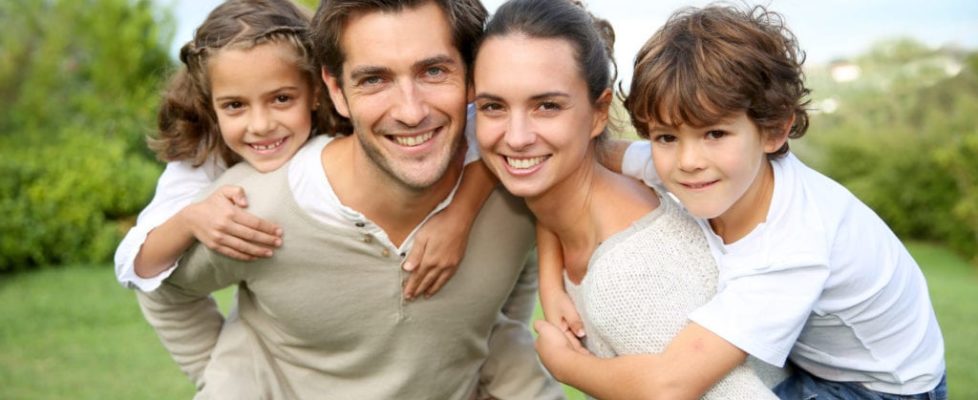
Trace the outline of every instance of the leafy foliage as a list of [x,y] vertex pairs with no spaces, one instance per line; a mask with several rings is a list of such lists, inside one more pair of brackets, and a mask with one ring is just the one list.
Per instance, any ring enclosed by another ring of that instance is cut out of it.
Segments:
[[148,200],[160,168],[150,157],[143,140],[153,125],[161,77],[171,63],[167,52],[172,22],[148,0],[54,0],[50,1],[16,0],[0,3],[0,67],[0,201],[0,266],[0,271],[45,264],[108,260],[120,236],[121,218],[135,214]]
[[[978,262],[978,144],[978,54],[966,54],[950,49],[930,49],[914,41],[904,39],[880,43],[869,52],[848,64],[838,63],[826,69],[809,71],[809,82],[814,89],[816,110],[809,135],[799,152],[818,169],[842,183],[883,217],[900,237],[945,242],[954,249]],[[832,73],[844,68],[859,71],[856,79],[833,79]]]

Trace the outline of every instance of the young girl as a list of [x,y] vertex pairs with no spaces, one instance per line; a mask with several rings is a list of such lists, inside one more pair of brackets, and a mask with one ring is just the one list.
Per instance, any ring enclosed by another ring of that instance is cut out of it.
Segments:
[[[659,352],[686,323],[686,314],[707,301],[714,292],[717,271],[699,227],[673,201],[638,181],[614,173],[600,164],[598,154],[612,96],[611,53],[601,34],[614,35],[607,22],[594,23],[584,7],[565,0],[511,0],[500,7],[487,26],[486,35],[477,52],[474,70],[477,135],[484,160],[510,192],[523,198],[537,218],[542,234],[557,238],[566,267],[564,278],[588,328],[587,349],[601,358]],[[775,398],[749,367],[730,365],[731,372],[707,394],[709,398],[748,399]],[[573,376],[562,372],[569,366],[541,351],[545,365],[561,380],[599,398],[607,398],[609,393],[588,380],[592,371]],[[611,380],[626,389],[630,382]]]
[[797,43],[778,15],[759,7],[746,10],[714,6],[679,11],[647,42],[636,58],[635,72],[626,106],[640,135],[650,139],[653,169],[647,167],[648,154],[627,156],[623,169],[664,185],[698,221],[705,232],[720,271],[719,291],[712,300],[689,315],[692,323],[673,340],[663,354],[604,362],[574,352],[557,333],[545,333],[542,356],[592,371],[598,379],[631,379],[652,393],[667,387],[687,388],[682,392],[693,396],[749,355],[779,367],[789,358],[795,372],[774,390],[782,398],[946,399],[946,389],[943,341],[922,273],[900,241],[877,215],[840,185],[804,165],[788,151],[787,139],[801,137],[807,128],[806,95]]
[[[180,255],[197,240],[227,257],[243,260],[272,256],[283,239],[283,231],[273,223],[248,214],[246,197],[240,187],[224,186],[200,202],[193,202],[225,169],[243,160],[262,172],[273,171],[289,161],[311,135],[349,132],[348,122],[336,115],[310,56],[305,32],[310,17],[291,1],[233,1],[217,7],[197,31],[194,39],[181,48],[180,59],[186,65],[175,74],[164,97],[159,114],[159,137],[149,142],[160,158],[169,162],[158,183],[156,194],[118,248],[115,256],[117,278],[123,285],[152,292],[172,272]],[[492,186],[479,161],[477,152],[471,151],[466,155],[468,178],[463,184],[455,203],[423,226],[403,267],[412,272],[404,287],[405,298],[434,294],[450,279],[463,255],[469,227]]]

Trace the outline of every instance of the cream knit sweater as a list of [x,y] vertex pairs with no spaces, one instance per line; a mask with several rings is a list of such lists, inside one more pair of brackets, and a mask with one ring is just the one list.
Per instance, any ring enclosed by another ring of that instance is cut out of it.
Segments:
[[[688,324],[687,315],[710,299],[716,291],[718,272],[702,232],[695,222],[669,196],[662,196],[660,206],[601,244],[592,254],[586,275],[579,285],[575,285],[565,277],[565,285],[585,324],[587,348],[598,357],[608,358],[620,355],[655,353],[661,352],[678,332]],[[745,364],[737,367],[704,395],[703,399],[777,399],[751,367]]]

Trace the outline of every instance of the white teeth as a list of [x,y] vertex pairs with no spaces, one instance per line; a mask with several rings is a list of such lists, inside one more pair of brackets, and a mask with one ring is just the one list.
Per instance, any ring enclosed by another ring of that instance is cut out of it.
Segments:
[[284,141],[284,138],[273,143],[266,145],[262,145],[254,144],[250,145],[255,149],[259,151],[263,151],[272,149],[276,148],[281,145]]
[[512,167],[518,169],[526,169],[530,168],[539,164],[547,158],[546,156],[538,156],[540,157],[526,158],[520,158],[506,157],[507,163]]
[[433,131],[427,133],[419,135],[413,136],[393,136],[395,142],[400,145],[404,146],[413,147],[425,143],[433,137],[434,133]]

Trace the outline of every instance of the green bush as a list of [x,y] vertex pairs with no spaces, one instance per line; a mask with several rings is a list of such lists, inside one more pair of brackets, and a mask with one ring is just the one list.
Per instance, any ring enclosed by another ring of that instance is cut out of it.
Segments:
[[148,201],[160,171],[159,165],[139,155],[128,154],[126,142],[120,139],[96,139],[76,129],[67,129],[48,144],[28,147],[15,146],[9,138],[0,141],[0,199],[0,233],[0,271],[52,264],[86,262],[103,262],[109,260],[122,234],[121,218],[135,214]]
[[906,41],[885,42],[853,62],[861,68],[862,74],[857,81],[837,83],[818,75],[808,81],[815,82],[816,106],[823,99],[832,98],[839,106],[836,112],[813,115],[810,136],[802,152],[814,167],[843,184],[878,213],[901,238],[943,242],[978,264],[978,54],[962,55],[952,51],[934,50]]
[[159,10],[152,0],[66,0],[34,1],[16,0],[0,2],[0,82],[0,184],[0,271],[67,262],[108,261],[120,237],[121,225],[147,203],[160,169],[146,149],[144,137],[152,131],[161,82],[173,63],[167,52],[172,34],[172,21],[167,10]]

